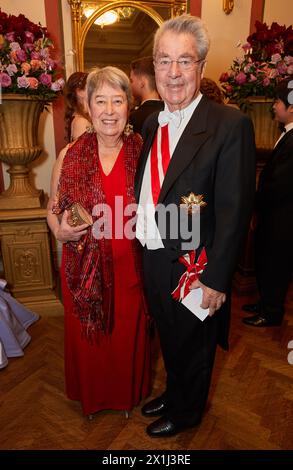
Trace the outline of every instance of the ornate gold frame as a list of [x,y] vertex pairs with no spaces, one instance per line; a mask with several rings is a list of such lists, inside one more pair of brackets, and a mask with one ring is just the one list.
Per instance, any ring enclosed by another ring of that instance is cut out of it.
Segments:
[[[187,0],[161,0],[157,1],[151,0],[138,1],[128,0],[123,1],[117,0],[108,1],[90,0],[68,0],[71,10],[72,22],[73,46],[76,53],[76,70],[80,71],[84,71],[84,42],[89,29],[95,20],[105,12],[114,8],[127,6],[134,7],[149,15],[159,26],[164,20],[157,10],[157,8],[166,7],[170,7],[170,17],[178,16],[187,11]],[[96,6],[96,10],[83,24],[81,20],[84,7],[90,4],[92,7]]]

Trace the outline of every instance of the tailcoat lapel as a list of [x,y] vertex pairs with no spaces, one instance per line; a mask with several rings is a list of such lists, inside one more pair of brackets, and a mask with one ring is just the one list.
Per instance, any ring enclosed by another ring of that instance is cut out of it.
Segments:
[[[184,170],[196,155],[205,141],[209,138],[210,134],[207,129],[207,123],[209,107],[209,101],[203,96],[200,102],[194,112],[184,131],[179,140],[172,157],[159,196],[158,203],[164,202],[163,201],[177,179]],[[143,147],[140,160],[138,165],[135,190],[137,202],[138,201],[141,189],[144,171],[149,153],[159,124],[156,122],[149,134]]]
[[287,131],[282,138],[277,144],[274,148],[272,152],[272,157],[277,153],[284,144],[288,138],[289,139],[291,135],[292,137],[293,131],[293,129]]
[[159,195],[158,203],[162,203],[175,182],[199,151],[201,147],[211,134],[207,130],[207,120],[209,104],[204,95],[194,112],[183,133],[179,140],[172,157]]

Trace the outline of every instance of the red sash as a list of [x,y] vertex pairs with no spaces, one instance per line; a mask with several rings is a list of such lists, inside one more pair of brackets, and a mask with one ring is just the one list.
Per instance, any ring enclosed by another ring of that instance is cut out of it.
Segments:
[[[154,140],[151,151],[151,183],[153,202],[156,207],[161,189],[161,183],[159,173],[159,165],[162,164],[163,177],[165,177],[170,161],[169,136],[168,129],[168,125],[162,126],[164,127],[159,127]],[[158,133],[161,132],[161,146],[159,150],[158,146]],[[159,160],[159,156],[161,157]]]

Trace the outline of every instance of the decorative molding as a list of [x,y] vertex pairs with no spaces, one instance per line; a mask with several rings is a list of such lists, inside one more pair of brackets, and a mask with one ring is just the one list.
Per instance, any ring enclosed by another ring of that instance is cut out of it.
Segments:
[[186,3],[179,2],[178,4],[175,3],[173,7],[172,16],[174,17],[179,16],[187,12],[187,7]]
[[233,10],[234,6],[234,0],[223,0],[223,9],[226,15],[230,14]]
[[72,14],[74,21],[80,21],[82,12],[82,7],[83,1],[81,0],[68,0],[68,2],[71,8]]
[[[29,250],[25,248],[15,253],[14,265],[18,274],[18,278],[26,282],[30,280],[34,280],[35,274],[36,272],[40,271],[40,265],[38,253],[34,250]],[[39,280],[40,283],[40,279]]]

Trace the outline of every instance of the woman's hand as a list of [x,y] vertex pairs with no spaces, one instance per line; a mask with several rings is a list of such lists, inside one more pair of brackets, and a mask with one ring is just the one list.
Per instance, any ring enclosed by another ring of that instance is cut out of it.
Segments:
[[83,224],[76,227],[69,225],[68,221],[69,215],[69,211],[65,210],[62,216],[60,224],[58,226],[54,232],[55,238],[63,243],[65,243],[69,241],[79,241],[81,237],[87,233],[87,228],[90,226],[87,224]]

